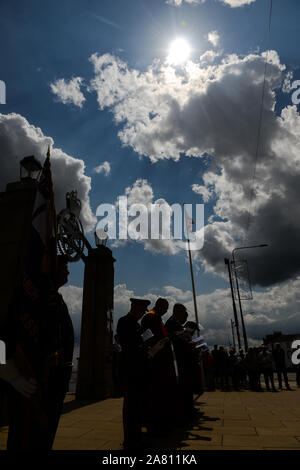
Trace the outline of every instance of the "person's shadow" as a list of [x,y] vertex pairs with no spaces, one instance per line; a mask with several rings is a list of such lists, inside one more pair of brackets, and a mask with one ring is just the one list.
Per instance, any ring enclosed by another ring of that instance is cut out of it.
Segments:
[[[197,409],[194,419],[184,425],[177,426],[173,426],[167,434],[158,438],[151,437],[148,442],[149,446],[148,450],[160,449],[169,450],[181,449],[183,450],[191,445],[196,441],[205,441],[210,442],[212,438],[205,435],[207,431],[211,431],[214,429],[209,425],[219,420],[221,418],[208,416],[203,412]],[[147,436],[145,436],[145,443],[147,446]],[[197,405],[205,404],[197,402]]]

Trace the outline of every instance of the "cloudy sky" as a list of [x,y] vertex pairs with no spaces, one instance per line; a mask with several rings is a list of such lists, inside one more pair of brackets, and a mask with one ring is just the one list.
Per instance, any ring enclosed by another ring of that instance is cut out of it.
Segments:
[[[19,159],[33,154],[43,162],[49,143],[52,147],[52,165],[58,210],[63,208],[66,190],[77,189],[83,204],[81,219],[90,242],[97,222],[96,211],[100,203],[115,204],[119,196],[127,195],[129,203],[205,204],[204,247],[193,253],[199,319],[208,342],[227,343],[230,339],[230,323],[232,308],[224,257],[229,257],[234,247],[267,243],[268,248],[245,250],[253,291],[253,300],[243,302],[247,330],[251,342],[259,341],[264,334],[279,330],[289,333],[299,333],[300,225],[298,211],[300,192],[300,119],[295,83],[300,79],[298,37],[300,6],[298,0],[273,0],[272,22],[269,49],[267,43],[270,2],[265,0],[109,0],[82,2],[76,0],[11,2],[0,1],[1,79],[6,83],[6,104],[0,104],[0,153],[1,157],[0,190],[4,190],[7,182],[18,179]],[[187,254],[183,244],[171,239],[109,243],[115,258],[115,319],[128,312],[130,296],[145,296],[154,302],[158,295],[168,297],[171,305],[178,301],[186,304],[193,320],[192,294]],[[72,264],[69,284],[62,289],[79,332],[83,274],[83,263]],[[183,50],[175,42],[178,38],[186,41]],[[261,115],[262,92],[264,96]]]

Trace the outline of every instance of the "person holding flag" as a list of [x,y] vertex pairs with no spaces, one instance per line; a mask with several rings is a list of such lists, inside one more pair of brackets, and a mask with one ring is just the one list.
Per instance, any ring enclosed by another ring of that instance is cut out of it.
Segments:
[[22,284],[15,294],[11,305],[6,337],[9,355],[7,372],[3,377],[9,384],[9,431],[7,445],[8,450],[26,449],[30,450],[37,449],[50,450],[52,447],[71,372],[74,342],[73,326],[66,306],[57,289],[67,282],[69,272],[66,257],[57,256],[57,240],[56,231],[57,225],[50,159],[50,150],[48,149],[47,157],[38,183],[27,250],[27,257],[22,278]]

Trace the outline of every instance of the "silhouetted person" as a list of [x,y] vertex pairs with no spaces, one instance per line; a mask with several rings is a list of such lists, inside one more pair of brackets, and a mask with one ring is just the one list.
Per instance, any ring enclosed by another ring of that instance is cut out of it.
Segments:
[[228,368],[229,366],[228,355],[223,346],[220,346],[219,349],[218,362],[219,370],[220,384],[221,390],[226,391],[228,391],[229,387],[228,376]]
[[259,351],[258,357],[260,368],[261,371],[264,376],[265,384],[268,391],[271,391],[270,384],[271,381],[272,390],[273,392],[277,392],[276,391],[274,383],[273,367],[272,358],[272,353],[268,351],[266,346],[264,345],[260,347],[261,351],[260,353]]
[[214,372],[214,379],[213,377],[214,383],[214,388],[218,388],[219,372],[219,356],[218,345],[215,344],[213,349],[211,352],[212,358],[213,356],[214,365],[214,369],[213,374]]
[[12,389],[9,394],[9,431],[7,445],[7,449],[34,449],[51,450],[68,388],[71,375],[74,344],[74,332],[72,322],[66,305],[58,289],[67,282],[69,274],[67,260],[64,256],[58,256],[57,263],[56,284],[44,300],[44,311],[40,312],[39,331],[41,346],[40,370],[35,370],[38,387],[38,396],[24,399],[21,394]]
[[176,303],[173,308],[173,313],[166,323],[166,327],[170,338],[173,343],[176,356],[178,370],[180,402],[182,409],[182,417],[188,419],[192,417],[194,412],[193,401],[193,375],[194,371],[193,362],[195,359],[193,356],[194,343],[191,342],[191,335],[187,332],[183,326],[187,319],[188,315],[186,308],[183,304]]
[[245,355],[243,350],[241,349],[239,350],[238,359],[238,366],[239,378],[240,386],[244,387],[246,386],[247,378],[247,373],[245,365]]
[[258,391],[259,387],[258,382],[258,366],[259,368],[257,355],[255,350],[253,347],[249,347],[248,352],[247,352],[245,357],[244,362],[249,379],[249,383],[251,391]]
[[[193,348],[194,343],[191,343],[192,356],[193,360],[192,359],[193,371],[191,372],[193,379],[193,394],[195,394],[199,397],[204,393],[205,385],[205,379],[203,367],[202,354],[200,353],[204,350],[201,348]],[[190,341],[192,341],[193,337],[196,332],[200,333],[199,325],[194,321],[187,321],[184,326],[185,332],[189,334]]]
[[148,419],[147,426],[149,434],[157,435],[166,432],[176,417],[178,406],[178,378],[176,375],[175,355],[170,342],[167,331],[162,320],[162,316],[167,312],[169,304],[167,300],[163,298],[159,298],[156,302],[154,308],[145,314],[141,321],[142,331],[150,330],[153,336],[147,341],[147,345],[151,347],[156,353],[149,362],[149,368],[148,401],[147,412],[148,410]]
[[141,334],[141,328],[138,322],[141,319],[150,303],[148,300],[131,298],[131,308],[129,313],[119,319],[117,326],[117,332],[119,343],[122,349],[122,368],[124,376],[123,426],[124,434],[124,449],[137,449],[141,447],[142,429],[145,405],[145,395],[147,368],[147,352]]
[[229,353],[228,362],[228,372],[230,377],[231,377],[233,387],[237,392],[239,389],[239,367],[238,358],[236,354],[234,349],[230,349]]
[[291,390],[288,381],[287,371],[285,357],[285,353],[283,349],[279,343],[276,343],[275,348],[273,351],[273,358],[275,365],[275,369],[277,374],[279,386],[279,389],[282,389],[282,376],[283,374],[285,385],[287,390]]
[[204,373],[206,386],[208,391],[214,391],[215,389],[214,376],[214,359],[212,355],[209,350],[206,350],[206,351],[202,353],[202,358]]

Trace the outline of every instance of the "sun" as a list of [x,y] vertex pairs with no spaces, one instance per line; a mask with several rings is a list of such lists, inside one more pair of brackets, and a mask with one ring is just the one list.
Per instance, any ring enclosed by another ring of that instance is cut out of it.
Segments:
[[171,44],[169,49],[169,53],[167,57],[167,62],[172,65],[178,65],[183,63],[189,58],[191,51],[190,45],[189,44],[186,40],[181,38],[176,38]]

